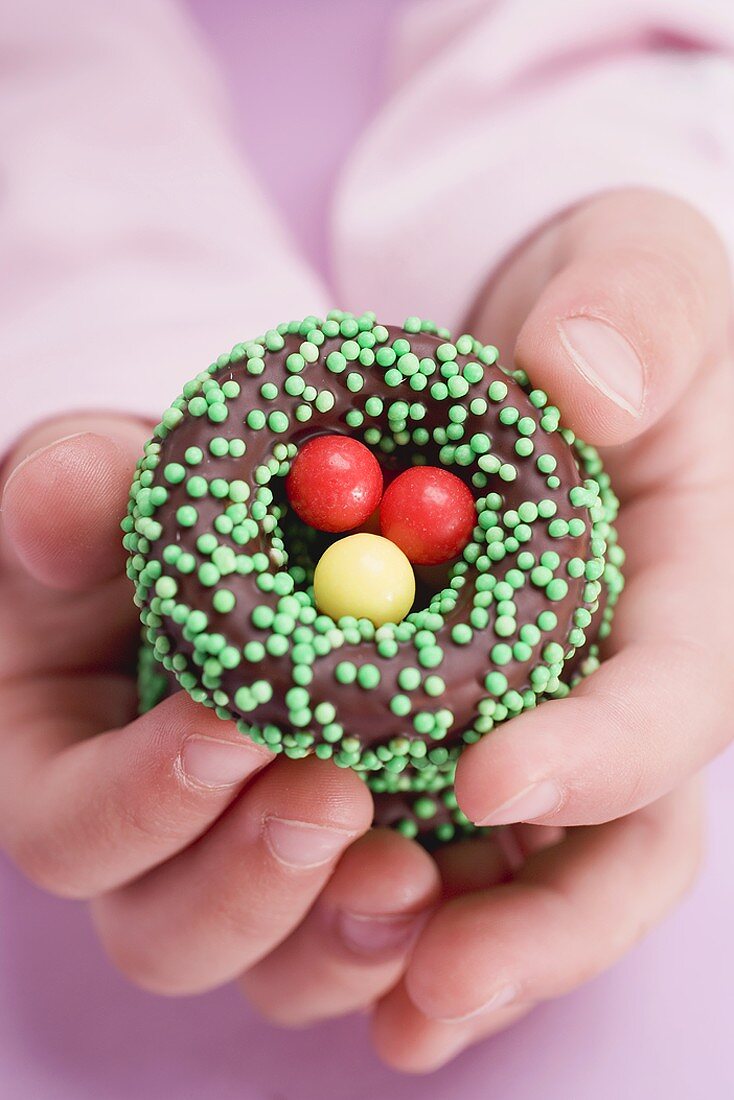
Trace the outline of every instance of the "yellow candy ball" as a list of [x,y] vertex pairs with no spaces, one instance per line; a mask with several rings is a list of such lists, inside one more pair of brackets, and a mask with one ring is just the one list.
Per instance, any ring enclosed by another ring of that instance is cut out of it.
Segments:
[[380,536],[367,533],[358,533],[336,541],[324,552],[316,567],[314,577],[314,594],[318,610],[336,620],[345,615],[368,619],[377,627],[389,622],[399,623],[409,611],[415,598],[415,579],[412,567],[407,557],[394,543]]

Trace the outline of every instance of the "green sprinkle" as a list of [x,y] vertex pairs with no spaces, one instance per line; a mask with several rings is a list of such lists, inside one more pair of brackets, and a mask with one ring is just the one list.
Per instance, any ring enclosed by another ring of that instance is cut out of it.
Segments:
[[546,586],[546,594],[549,600],[556,602],[564,599],[568,591],[568,584],[563,578],[555,578]]
[[488,692],[492,695],[498,697],[502,696],[508,689],[508,682],[505,675],[497,671],[492,671],[487,676],[485,680],[485,686]]
[[471,643],[473,635],[473,631],[469,625],[460,623],[453,626],[451,636],[453,641],[458,645],[467,645]]
[[391,712],[399,717],[404,717],[408,715],[412,709],[410,700],[407,695],[397,694],[392,697],[389,704]]
[[225,614],[231,612],[234,608],[236,604],[236,597],[232,591],[225,589],[220,589],[214,594],[212,603],[215,610],[220,613]]
[[427,676],[423,686],[426,694],[435,697],[442,695],[446,689],[446,685],[443,679],[435,674]]
[[364,664],[357,670],[357,680],[360,686],[366,689],[372,689],[378,686],[381,678],[379,670],[374,664]]
[[178,508],[176,514],[176,519],[180,526],[185,527],[193,527],[196,523],[198,519],[198,512],[193,506],[185,505]]
[[347,359],[341,352],[333,351],[326,357],[326,366],[328,370],[336,374],[342,373],[345,369],[347,365]]
[[259,663],[265,658],[265,649],[261,642],[254,641],[250,641],[244,648],[243,652],[246,659],[247,660],[252,663]]
[[265,413],[259,409],[253,409],[247,414],[246,422],[251,429],[256,430],[260,430],[265,426],[266,420]]
[[186,471],[184,466],[178,463],[169,463],[164,467],[163,474],[164,478],[171,484],[175,485],[181,483],[186,476]]
[[492,648],[491,655],[491,659],[495,665],[504,666],[511,662],[513,656],[511,647],[504,643],[499,643]]
[[405,691],[412,691],[417,689],[420,685],[422,677],[420,671],[413,667],[408,666],[400,670],[398,677],[398,685]]
[[305,358],[299,353],[290,353],[285,360],[285,365],[287,370],[292,373],[300,373],[305,368]]
[[335,668],[334,674],[337,681],[342,684],[351,684],[357,679],[357,668],[351,661],[345,661],[339,663]]

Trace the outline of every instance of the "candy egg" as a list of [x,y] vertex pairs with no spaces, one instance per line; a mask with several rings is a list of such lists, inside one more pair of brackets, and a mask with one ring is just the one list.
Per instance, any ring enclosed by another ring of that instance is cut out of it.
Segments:
[[292,508],[303,522],[319,530],[330,532],[340,532],[354,529],[364,522],[378,506],[382,494],[383,482],[382,472],[378,461],[366,446],[351,437],[333,434],[315,437],[306,443],[295,457],[286,481],[286,492]]
[[314,593],[317,609],[335,620],[347,615],[368,619],[377,627],[389,622],[399,623],[409,611],[415,597],[415,580],[412,568],[406,556],[394,543],[378,535],[359,533],[334,542],[323,554],[316,567],[314,577]]
[[437,565],[448,561],[463,550],[470,538],[477,519],[476,507],[471,491],[461,479],[441,468],[426,466],[417,466],[405,471],[392,482],[385,492],[380,509],[381,534],[401,548],[411,562],[422,565]]

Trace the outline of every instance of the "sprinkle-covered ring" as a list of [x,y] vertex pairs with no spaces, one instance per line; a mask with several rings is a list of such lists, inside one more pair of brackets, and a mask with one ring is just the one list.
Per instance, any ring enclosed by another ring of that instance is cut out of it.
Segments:
[[[124,539],[145,633],[140,688],[144,707],[154,704],[174,679],[198,701],[237,723],[244,734],[294,758],[311,752],[362,773],[378,795],[421,793],[422,809],[397,821],[406,833],[417,831],[416,818],[431,820],[428,804],[434,797],[438,838],[447,839],[464,823],[448,789],[460,747],[544,699],[565,694],[576,678],[594,669],[621,585],[622,556],[613,528],[618,504],[596,452],[560,426],[560,412],[522,374],[499,367],[495,348],[410,317],[401,328],[380,325],[370,313],[357,317],[334,310],[324,321],[313,317],[280,326],[224,355],[186,385],[153,431],[133,483]],[[330,619],[315,608],[311,576],[325,537],[302,526],[285,504],[284,481],[299,445],[324,431],[350,434],[371,448],[387,470],[428,463],[449,468],[473,489],[478,517],[471,541],[443,584],[401,622],[374,628],[368,620]]]

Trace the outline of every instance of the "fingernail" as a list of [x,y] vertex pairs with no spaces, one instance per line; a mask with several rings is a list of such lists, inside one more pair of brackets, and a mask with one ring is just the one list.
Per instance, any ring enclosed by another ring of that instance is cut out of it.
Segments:
[[226,788],[242,782],[267,762],[268,758],[260,749],[244,740],[240,743],[219,740],[202,736],[192,735],[187,738],[182,747],[179,758],[179,765],[184,779],[196,785],[208,788]]
[[638,355],[625,336],[609,323],[598,318],[586,316],[575,316],[559,322],[558,329],[563,346],[576,367],[589,383],[618,405],[635,417],[640,415],[644,403],[645,383],[645,369]]
[[279,862],[291,867],[302,868],[316,867],[329,862],[345,848],[355,834],[349,832],[295,820],[290,820],[272,816],[265,819],[264,826],[264,838],[271,852]]
[[337,932],[345,945],[351,951],[362,956],[388,955],[406,949],[415,938],[427,914],[372,915],[343,910],[337,913],[335,924]]
[[466,1021],[484,1014],[490,1014],[508,1006],[517,998],[518,988],[514,985],[507,985],[500,988],[486,1001],[478,1007],[468,1012],[458,1016],[437,1018],[438,1022],[451,1023],[457,1023]]
[[561,803],[561,792],[553,780],[545,780],[529,786],[474,823],[481,826],[495,826],[530,821],[553,812]]

